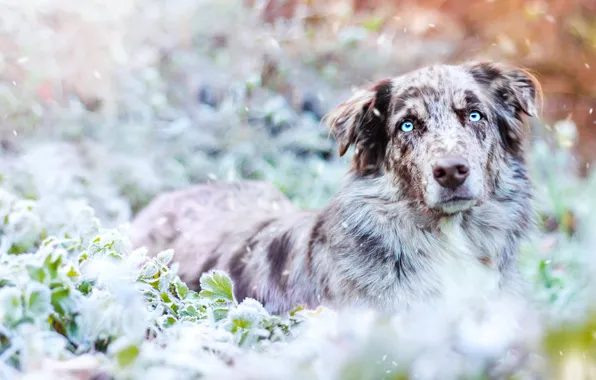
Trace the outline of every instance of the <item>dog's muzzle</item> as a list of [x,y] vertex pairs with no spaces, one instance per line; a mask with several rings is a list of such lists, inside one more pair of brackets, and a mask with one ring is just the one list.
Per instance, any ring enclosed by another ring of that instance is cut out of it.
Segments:
[[438,159],[433,165],[432,172],[434,179],[441,187],[439,199],[437,206],[447,213],[453,213],[467,209],[473,206],[476,202],[475,198],[465,183],[470,173],[470,166],[468,160],[460,156],[449,156]]

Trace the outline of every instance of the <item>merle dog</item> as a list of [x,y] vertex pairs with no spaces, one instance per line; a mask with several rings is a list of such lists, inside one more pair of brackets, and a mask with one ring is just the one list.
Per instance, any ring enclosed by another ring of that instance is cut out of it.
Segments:
[[525,147],[529,133],[525,118],[535,114],[539,83],[523,69],[495,62],[471,62],[458,65],[436,65],[384,80],[356,93],[324,117],[339,145],[339,154],[343,156],[351,145],[354,149],[353,163],[342,184],[327,206],[320,210],[298,210],[274,187],[263,182],[247,181],[209,183],[160,195],[138,215],[132,226],[134,247],[147,247],[151,254],[173,247],[181,278],[196,290],[201,273],[218,268],[229,273],[234,281],[237,300],[251,297],[261,302],[272,312],[285,312],[295,305],[364,306],[386,311],[394,311],[415,303],[514,294],[520,289],[516,259],[520,244],[532,227],[531,185],[526,172]]

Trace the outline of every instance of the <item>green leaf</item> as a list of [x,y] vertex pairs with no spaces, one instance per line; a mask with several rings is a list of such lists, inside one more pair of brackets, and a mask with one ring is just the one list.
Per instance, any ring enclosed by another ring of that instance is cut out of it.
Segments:
[[296,316],[298,313],[306,309],[304,305],[301,305],[297,304],[291,311],[290,309],[289,315],[292,317]]
[[20,290],[16,288],[12,287],[9,287],[0,289],[0,309],[2,312],[0,315],[0,321],[5,321],[11,323],[15,323],[19,321],[23,316],[22,294]]
[[212,310],[214,321],[216,322],[220,322],[219,321],[223,320],[228,317],[229,313],[229,309],[227,308],[216,308]]
[[70,290],[66,286],[62,284],[52,289],[51,294],[51,301],[54,308],[57,312],[61,314],[65,314],[68,307],[68,299],[70,294]]
[[47,268],[51,279],[56,279],[58,276],[58,269],[60,266],[62,262],[63,257],[61,253],[59,251],[55,251],[48,255],[45,261],[44,262],[44,267]]
[[143,280],[152,279],[159,273],[159,270],[155,264],[151,262],[148,262],[142,269],[141,273],[141,277]]
[[254,326],[254,322],[252,319],[236,318],[238,319],[233,319],[233,324],[239,328],[246,329],[250,329]]
[[81,341],[79,324],[78,324],[76,319],[72,321],[71,321],[66,325],[65,332],[66,335],[69,340],[70,341],[80,346],[80,341]]
[[89,258],[88,253],[89,252],[85,251],[81,253],[79,257],[79,264],[81,264],[81,263]]
[[200,315],[199,311],[192,305],[185,305],[184,307],[180,309],[179,314],[180,316],[189,317],[199,317]]
[[378,32],[381,28],[383,24],[383,19],[382,19],[378,17],[370,17],[362,23],[362,27],[371,32]]
[[92,291],[93,287],[93,283],[89,281],[85,280],[78,285],[78,289],[83,295],[87,295]]
[[47,279],[47,274],[44,268],[31,265],[26,265],[26,269],[31,279],[40,283],[45,283],[46,277]]
[[213,301],[223,300],[224,301],[235,301],[233,293],[233,285],[231,279],[225,272],[216,270],[210,273],[204,273],[200,279],[200,285],[201,289],[200,296]]
[[174,284],[176,293],[180,299],[185,299],[189,292],[189,287],[178,278],[174,281]]
[[162,271],[158,281],[158,290],[161,292],[166,292],[169,290],[172,278],[173,277],[171,272],[167,272],[163,272]]
[[140,348],[136,345],[130,345],[125,347],[117,352],[116,356],[118,363],[121,367],[125,367],[133,363],[140,353]]
[[170,295],[168,292],[161,292],[160,295],[160,297],[164,303],[169,304],[172,302],[172,298],[171,300]]
[[0,288],[12,286],[16,286],[16,284],[12,281],[8,279],[0,279]]
[[170,315],[163,315],[159,320],[159,325],[163,328],[168,328],[175,324],[177,322],[176,318]]
[[188,290],[188,292],[185,298],[185,300],[192,300],[200,302],[203,300],[199,294],[198,292],[192,290]]
[[51,298],[51,293],[49,289],[45,286],[35,283],[30,283],[27,288],[26,293],[26,306],[29,312],[44,319],[48,317],[46,316],[52,311]]
[[66,274],[69,277],[77,277],[81,274],[73,267],[75,266],[71,265],[70,264],[69,269]]

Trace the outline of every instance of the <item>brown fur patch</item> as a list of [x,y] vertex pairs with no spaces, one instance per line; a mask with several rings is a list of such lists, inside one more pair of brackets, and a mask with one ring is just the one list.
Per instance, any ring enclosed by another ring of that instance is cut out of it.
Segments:
[[339,153],[342,157],[351,145],[355,145],[355,153],[352,160],[353,170],[362,175],[369,174],[378,170],[381,166],[384,159],[388,138],[385,126],[388,110],[392,96],[392,85],[390,79],[379,82],[368,90],[356,94],[349,100],[339,105],[335,112],[325,116],[330,120],[330,128],[339,144]]
[[324,243],[324,236],[319,235],[319,231],[323,225],[324,219],[320,216],[318,216],[316,221],[311,231],[309,238],[306,255],[306,268],[310,277],[312,273],[312,260],[313,248],[316,242]]
[[493,266],[493,262],[491,258],[488,256],[481,256],[479,260],[482,264],[488,267],[492,267]]
[[258,224],[253,231],[252,235],[242,247],[233,254],[229,264],[229,273],[235,284],[234,288],[237,299],[240,302],[252,293],[252,289],[248,289],[251,286],[250,275],[245,273],[247,262],[248,264],[248,255],[250,255],[258,242],[257,236],[265,229],[273,223],[276,219],[268,219]]
[[200,273],[204,273],[216,267],[219,258],[217,255],[213,255],[207,259],[203,265],[200,270]]
[[269,264],[270,278],[272,283],[279,285],[281,290],[285,290],[287,279],[287,275],[283,276],[289,256],[292,249],[292,240],[290,232],[284,232],[281,236],[274,238],[269,245],[267,256]]
[[237,301],[240,302],[245,298],[249,296],[250,292],[249,285],[250,287],[250,274],[245,274],[246,265],[248,261],[245,258],[248,252],[247,246],[243,246],[242,248],[233,254],[229,264],[229,274],[234,282],[234,291]]

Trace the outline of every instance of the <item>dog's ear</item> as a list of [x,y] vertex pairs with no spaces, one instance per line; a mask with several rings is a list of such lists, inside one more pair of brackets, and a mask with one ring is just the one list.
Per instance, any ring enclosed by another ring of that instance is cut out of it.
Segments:
[[465,65],[469,72],[486,92],[491,102],[492,107],[497,117],[500,133],[506,147],[511,153],[516,154],[521,152],[524,141],[528,136],[529,131],[524,121],[525,116],[537,117],[537,98],[541,93],[539,82],[534,76],[524,69],[494,62],[475,62]]
[[383,162],[388,141],[388,136],[386,128],[392,88],[391,81],[387,79],[379,82],[367,89],[361,90],[355,93],[346,101],[340,104],[324,117],[337,142],[339,155],[343,156],[351,145],[355,145],[355,153],[353,159],[353,165],[358,173],[364,174],[378,170]]

